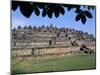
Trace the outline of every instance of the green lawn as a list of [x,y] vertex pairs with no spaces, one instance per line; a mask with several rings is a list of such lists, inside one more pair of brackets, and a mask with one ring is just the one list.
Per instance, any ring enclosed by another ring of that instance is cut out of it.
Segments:
[[13,72],[20,73],[25,73],[38,72],[42,72],[57,71],[63,71],[76,70],[91,69],[95,69],[96,67],[96,58],[95,54],[91,54],[93,55],[84,55],[70,56],[56,57],[48,58],[44,58],[29,60],[24,60],[20,62],[15,60],[12,60],[12,72],[15,71]]

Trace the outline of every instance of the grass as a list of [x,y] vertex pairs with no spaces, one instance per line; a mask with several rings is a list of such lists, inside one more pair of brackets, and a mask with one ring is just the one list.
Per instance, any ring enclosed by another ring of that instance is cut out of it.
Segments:
[[[24,60],[19,63],[17,62],[20,62],[16,60],[12,60],[12,71],[16,72],[17,73],[29,73],[44,72],[58,71],[62,71],[77,70],[91,69],[95,69],[96,67],[96,58],[95,54],[91,54],[93,55],[84,55],[70,56],[57,57],[47,58],[41,58],[30,60]],[[17,63],[19,64],[16,64]]]

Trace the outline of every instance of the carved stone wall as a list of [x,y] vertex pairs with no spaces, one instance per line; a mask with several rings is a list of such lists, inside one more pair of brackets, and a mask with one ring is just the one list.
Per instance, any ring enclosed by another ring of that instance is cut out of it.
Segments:
[[66,29],[56,28],[58,29],[54,28],[44,28],[46,29],[40,28],[42,29],[38,28],[36,29],[32,28],[34,29],[18,29],[14,31],[12,29],[12,39],[11,43],[12,53],[13,56],[17,56],[32,55],[41,55],[52,54],[50,55],[55,54],[63,54],[72,53],[80,51],[80,46],[84,45],[83,44],[90,48],[91,49],[95,50],[95,39],[90,37],[90,35],[88,34],[86,34],[80,31],[77,31],[72,29],[64,28]]

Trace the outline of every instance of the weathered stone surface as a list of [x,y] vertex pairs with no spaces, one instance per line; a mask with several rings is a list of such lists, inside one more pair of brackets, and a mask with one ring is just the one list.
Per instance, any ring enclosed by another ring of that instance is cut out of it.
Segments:
[[11,42],[12,48],[11,46],[12,50],[12,55],[14,56],[29,55],[41,55],[52,54],[50,55],[55,54],[64,54],[71,53],[75,54],[73,53],[78,53],[80,51],[80,47],[84,44],[85,45],[91,49],[93,49],[95,53],[96,52],[95,49],[95,40],[93,36],[88,34],[89,33],[83,33],[82,31],[78,31],[74,29],[62,28],[51,28],[53,27],[49,28],[50,27],[46,28],[41,28],[25,29],[17,29],[16,31],[12,31],[12,44]]

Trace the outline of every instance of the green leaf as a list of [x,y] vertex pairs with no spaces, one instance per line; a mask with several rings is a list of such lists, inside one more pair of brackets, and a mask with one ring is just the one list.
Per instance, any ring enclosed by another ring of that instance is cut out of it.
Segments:
[[46,15],[46,9],[43,9],[42,13],[42,17],[45,17]]
[[74,12],[77,13],[81,13],[83,11],[80,9],[78,9]]
[[81,13],[77,15],[75,19],[77,21],[79,21],[81,19],[82,15]]
[[88,11],[84,11],[85,15],[89,18],[92,18],[92,14]]
[[90,8],[92,7],[88,6],[88,10],[92,9]]
[[82,15],[81,20],[81,21],[84,25],[86,22],[86,16],[84,15]]
[[65,11],[63,7],[59,6],[59,9],[62,15],[66,14],[65,13]]
[[12,10],[14,11],[18,8],[19,4],[20,3],[16,1],[12,1]]
[[47,13],[49,18],[52,18],[52,12],[53,14],[52,10],[48,9]]
[[26,2],[22,3],[21,2],[20,9],[21,13],[26,17],[29,18],[31,15],[33,11],[34,10],[32,5],[28,3],[24,3]]
[[92,10],[94,10],[94,6],[91,6]]
[[58,18],[58,17],[60,13],[59,9],[56,8],[54,12],[56,18]]
[[68,6],[67,9],[69,11],[73,8],[70,6]]
[[41,15],[40,14],[40,12],[38,8],[35,8],[34,11],[37,16]]

